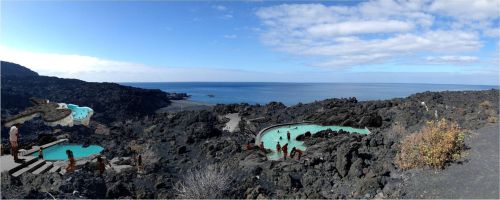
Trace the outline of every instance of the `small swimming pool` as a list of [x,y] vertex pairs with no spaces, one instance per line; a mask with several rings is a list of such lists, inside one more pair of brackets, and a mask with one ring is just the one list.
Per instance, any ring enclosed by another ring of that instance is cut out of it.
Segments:
[[[264,147],[273,151],[268,154],[268,158],[272,160],[277,160],[283,157],[283,153],[277,153],[276,148],[277,143],[279,142],[281,146],[282,146],[288,143],[288,150],[289,156],[293,147],[305,151],[306,147],[302,141],[297,141],[296,137],[309,131],[311,134],[315,134],[323,130],[331,129],[333,131],[337,131],[341,130],[346,131],[350,133],[369,134],[370,132],[367,128],[363,129],[341,126],[323,126],[314,124],[300,123],[302,124],[285,125],[271,128],[262,132],[260,141],[264,142]],[[287,139],[287,132],[289,131],[291,136],[290,140]]]
[[[43,153],[45,161],[46,160],[68,160],[66,153],[68,149],[72,151],[75,159],[77,158],[86,157],[95,154],[99,154],[103,149],[103,147],[96,145],[91,145],[87,147],[83,147],[82,145],[70,144],[59,144],[43,149]],[[31,155],[35,156],[38,156],[38,151]]]
[[72,112],[72,116],[74,120],[82,120],[86,118],[89,114],[90,113],[94,111],[91,108],[87,107],[79,107],[78,105],[72,104],[67,104],[69,110],[70,109]]

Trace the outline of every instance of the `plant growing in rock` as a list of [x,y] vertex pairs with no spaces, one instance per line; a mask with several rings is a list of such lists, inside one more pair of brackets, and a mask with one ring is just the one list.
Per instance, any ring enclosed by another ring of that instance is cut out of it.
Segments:
[[480,107],[484,109],[488,109],[492,108],[493,104],[489,101],[488,100],[481,102],[479,105]]
[[405,169],[427,166],[438,168],[442,168],[446,162],[459,159],[465,146],[464,141],[465,135],[463,130],[454,122],[450,122],[443,119],[437,122],[430,121],[418,132],[412,134],[406,137],[403,140],[400,145],[400,151],[396,156],[396,163],[400,168]]
[[184,176],[183,180],[176,185],[175,189],[178,193],[178,197],[184,199],[207,199],[224,198],[224,193],[229,189],[229,185],[231,180],[229,173],[217,165],[209,165],[205,168],[193,170],[189,172]]

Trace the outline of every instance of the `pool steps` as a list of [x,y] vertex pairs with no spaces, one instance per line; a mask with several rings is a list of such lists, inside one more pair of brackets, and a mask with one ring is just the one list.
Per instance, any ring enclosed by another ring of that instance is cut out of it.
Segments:
[[46,162],[44,165],[32,172],[34,174],[42,174],[48,171],[53,165],[53,163],[51,162]]
[[17,177],[27,172],[32,172],[45,164],[46,161],[44,160],[38,160],[37,158],[37,161],[17,171],[13,173],[12,172],[12,176]]
[[[26,156],[38,151],[38,146],[29,150],[20,150],[20,155],[25,159],[24,163],[16,167],[11,169],[8,171],[12,176],[17,177],[25,173],[41,174],[49,172],[49,173],[56,172],[61,172],[61,166],[55,166],[52,162],[48,162],[44,160],[37,157],[31,156]],[[45,148],[64,142],[69,140],[67,139],[61,139],[41,146]]]
[[49,173],[56,173],[61,171],[61,166],[53,166],[49,171]]

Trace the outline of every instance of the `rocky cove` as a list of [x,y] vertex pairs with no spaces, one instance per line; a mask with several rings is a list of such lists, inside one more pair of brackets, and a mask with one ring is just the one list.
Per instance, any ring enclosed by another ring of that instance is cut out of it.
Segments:
[[[402,138],[418,130],[428,121],[444,118],[455,121],[467,130],[475,130],[488,124],[499,115],[498,103],[488,107],[480,106],[484,101],[499,102],[499,89],[479,91],[435,92],[418,93],[408,97],[381,101],[358,101],[354,98],[328,99],[307,104],[299,104],[288,107],[276,101],[263,105],[235,104],[218,105],[202,110],[170,112],[155,112],[169,105],[170,101],[186,98],[187,94],[171,94],[156,90],[148,90],[122,86],[109,83],[88,83],[83,81],[41,76],[21,66],[10,63],[2,63],[2,119],[14,114],[27,107],[28,98],[34,96],[64,102],[76,103],[94,108],[95,114],[89,126],[60,127],[50,128],[35,120],[26,123],[20,130],[20,146],[48,143],[63,135],[68,138],[70,143],[84,143],[101,145],[105,149],[103,153],[108,159],[121,158],[123,163],[129,163],[134,151],[141,151],[144,164],[144,172],[139,174],[134,167],[117,172],[109,170],[101,177],[89,163],[80,167],[76,172],[63,174],[55,173],[36,175],[28,173],[16,178],[4,173],[1,177],[2,198],[50,198],[49,193],[57,198],[179,198],[178,184],[184,179],[187,172],[213,165],[222,168],[226,173],[230,187],[208,198],[412,198],[406,194],[405,183],[410,177],[393,163],[399,144]],[[301,160],[270,161],[258,148],[246,149],[245,145],[254,142],[255,136],[261,129],[275,124],[297,122],[308,121],[323,125],[336,125],[369,128],[372,133],[367,135],[351,134],[326,130],[304,141],[308,147]],[[242,118],[232,133],[224,129],[229,119],[223,116],[236,113]],[[2,127],[2,138],[7,137],[8,130]]]

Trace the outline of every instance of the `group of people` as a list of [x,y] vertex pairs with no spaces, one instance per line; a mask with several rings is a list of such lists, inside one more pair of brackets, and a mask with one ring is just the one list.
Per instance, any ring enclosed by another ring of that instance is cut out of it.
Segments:
[[[283,153],[283,158],[285,161],[288,156],[288,143],[286,143],[282,147],[279,141],[278,142],[276,145],[276,150],[278,154]],[[290,152],[290,158],[292,158],[293,159],[297,154],[299,161],[302,156],[304,152],[301,150],[295,147],[293,147]],[[264,142],[262,140],[259,145],[259,149],[264,152],[265,152]],[[287,140],[290,141],[291,139],[291,135],[289,131],[287,131]],[[247,144],[247,150],[250,150],[251,148],[249,144]],[[282,139],[281,135],[279,139],[282,140],[283,138]],[[279,129],[278,132],[279,134]]]
[[[100,174],[101,175],[103,175],[106,169],[106,164],[110,167],[112,167],[111,164],[100,155],[99,154],[96,158],[97,162],[97,166],[96,167]],[[67,173],[68,172],[74,172],[76,168],[76,162],[74,158],[73,153],[69,148],[66,152],[69,162],[68,166],[65,168]],[[139,153],[138,155],[134,157],[135,162],[137,166],[138,172],[143,172],[144,168],[142,161],[142,157]]]

